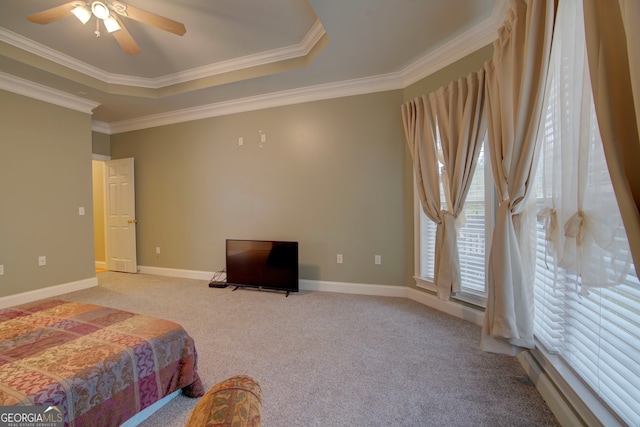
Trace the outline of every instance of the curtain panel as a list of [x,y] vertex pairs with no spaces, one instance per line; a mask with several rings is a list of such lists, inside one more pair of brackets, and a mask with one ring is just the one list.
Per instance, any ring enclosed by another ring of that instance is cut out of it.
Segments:
[[401,108],[406,138],[412,158],[417,190],[423,211],[428,218],[438,224],[440,223],[439,213],[441,205],[438,174],[439,174],[436,143],[437,136],[434,116],[427,95],[403,104]]
[[584,0],[583,4],[588,63],[597,118],[609,171],[627,235],[638,277],[640,278],[640,210],[640,169],[637,164],[640,157],[640,51],[638,44],[640,37],[640,2],[636,0],[613,0],[605,2],[598,0]]
[[430,94],[431,101],[435,106],[442,155],[443,171],[442,176],[444,193],[446,200],[446,210],[441,211],[441,222],[440,226],[441,246],[436,261],[436,281],[439,299],[448,300],[452,293],[459,292],[461,284],[460,275],[460,267],[457,243],[457,231],[467,195],[472,181],[475,169],[486,131],[486,118],[484,112],[485,71],[480,70],[454,82]]
[[609,287],[621,284],[625,281],[632,263],[628,242],[608,170],[596,118],[589,69],[586,56],[582,0],[562,0],[558,8],[544,101],[546,122],[540,136],[543,151],[549,166],[540,168],[538,182],[538,196],[544,195],[544,207],[538,213],[538,217],[545,225],[546,254],[550,255],[548,267],[552,269],[559,286],[566,284],[567,275],[573,276],[571,280],[583,296],[589,294],[588,287]]
[[401,109],[405,131],[405,134],[413,161],[414,172],[419,198],[424,214],[432,221],[438,225],[435,242],[435,248],[436,258],[435,263],[437,276],[437,263],[439,259],[439,249],[442,245],[442,233],[440,213],[441,207],[439,180],[439,173],[436,118],[428,95],[424,95],[402,105]]
[[[451,294],[460,291],[460,268],[457,244],[457,229],[471,182],[486,130],[486,122],[484,110],[485,71],[480,70],[435,91],[406,103],[401,107],[406,136],[413,158],[418,190],[422,207],[427,217],[437,224],[435,256],[435,282],[440,300],[448,300]],[[445,209],[441,208],[440,190],[441,186],[446,200]],[[439,165],[438,159],[442,165],[442,172]]]
[[485,65],[486,77],[489,153],[499,204],[496,216],[487,272],[487,303],[482,330],[481,347],[486,351],[516,355],[523,348],[533,348],[533,310],[534,256],[527,224],[531,222],[527,203],[533,186],[538,148],[537,140],[555,16],[556,0],[512,0],[504,24],[499,30],[499,37],[494,43],[494,56]]

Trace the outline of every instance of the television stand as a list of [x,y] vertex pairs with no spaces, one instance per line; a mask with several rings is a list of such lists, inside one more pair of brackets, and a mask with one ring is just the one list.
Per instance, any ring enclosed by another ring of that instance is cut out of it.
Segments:
[[285,290],[269,289],[258,286],[242,286],[236,285],[232,291],[236,291],[240,288],[246,288],[269,292],[286,292],[285,298],[286,297],[288,297],[291,291]]

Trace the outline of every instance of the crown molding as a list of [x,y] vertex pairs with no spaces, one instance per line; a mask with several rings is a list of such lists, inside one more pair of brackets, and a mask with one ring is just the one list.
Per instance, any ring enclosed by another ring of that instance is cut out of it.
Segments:
[[0,41],[7,43],[25,51],[73,70],[84,74],[102,81],[107,82],[111,74],[76,59],[72,57],[52,49],[39,43],[24,37],[5,28],[0,27]]
[[[94,131],[106,134],[113,134],[237,113],[314,101],[392,90],[401,90],[494,41],[497,37],[497,31],[503,23],[510,0],[497,0],[491,15],[483,22],[398,72],[388,74],[319,85],[277,92],[216,103],[112,123],[107,123],[94,120],[91,127]],[[304,51],[305,56],[324,35],[325,31],[318,20],[302,42],[290,50]],[[189,78],[183,74],[202,72],[191,70],[184,73],[163,77],[167,82],[153,84],[174,84],[174,79]],[[251,56],[238,59],[248,64],[251,60]],[[271,55],[285,55],[284,50],[278,52],[270,51]],[[4,29],[0,28],[0,41],[2,38]],[[234,64],[225,64],[226,68]]]
[[111,73],[104,71],[10,31],[0,27],[0,40],[26,51],[108,84],[114,84],[152,89],[160,89],[164,87],[236,71],[267,64],[306,56],[325,34],[325,30],[320,21],[316,21],[300,43],[285,47],[216,63],[156,78],[147,78]]
[[307,34],[306,34],[301,43],[294,45],[229,60],[169,75],[155,79],[151,79],[153,88],[160,88],[199,79],[241,70],[272,63],[307,56],[311,50],[325,34],[325,30],[318,19],[310,30]]
[[113,134],[172,124],[238,113],[302,103],[377,92],[402,89],[402,77],[397,73],[385,75],[318,85],[232,100],[190,108],[107,124],[95,121],[94,131],[99,127],[104,130],[108,129],[107,134]]
[[494,41],[497,37],[497,31],[503,23],[509,0],[498,0],[489,18],[477,26],[471,29],[400,71],[395,73],[289,90],[217,103],[108,124],[96,121],[96,132],[98,125],[102,133],[113,134],[188,121],[307,102],[392,90],[403,89]]
[[85,113],[92,114],[92,110],[99,106],[100,103],[73,95],[11,75],[0,72],[0,89],[18,94],[49,103]]
[[92,131],[93,131],[105,134],[110,134],[111,130],[109,124],[104,122],[98,121],[94,119],[92,119]]
[[461,59],[470,54],[491,43],[497,39],[497,31],[503,23],[507,9],[509,4],[509,0],[497,0],[490,16],[481,23],[475,26],[449,42],[432,51],[427,55],[406,67],[401,73],[403,77],[404,85],[406,87]]

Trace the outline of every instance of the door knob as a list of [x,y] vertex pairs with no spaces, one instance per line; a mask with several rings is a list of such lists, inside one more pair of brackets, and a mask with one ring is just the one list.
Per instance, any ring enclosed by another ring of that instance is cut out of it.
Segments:
[[136,220],[128,220],[128,224],[131,224],[139,222]]

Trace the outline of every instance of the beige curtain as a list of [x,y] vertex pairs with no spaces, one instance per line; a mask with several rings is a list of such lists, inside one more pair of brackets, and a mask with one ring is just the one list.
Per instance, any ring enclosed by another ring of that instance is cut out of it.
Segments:
[[504,24],[494,45],[494,57],[485,64],[486,75],[488,118],[488,131],[491,163],[499,204],[496,216],[487,274],[487,304],[484,319],[481,343],[482,350],[516,355],[523,347],[534,348],[533,331],[533,264],[535,260],[527,241],[528,233],[525,224],[528,197],[531,192],[536,166],[537,147],[536,143],[551,45],[555,8],[555,0],[512,0]]
[[640,0],[584,0],[584,13],[587,54],[597,118],[608,167],[636,268],[636,273],[640,279],[640,166],[640,60]]
[[436,257],[436,283],[440,299],[447,300],[451,294],[460,291],[460,267],[457,243],[457,227],[471,183],[486,131],[486,121],[484,111],[484,97],[485,71],[480,70],[454,82],[429,95],[432,103],[435,107],[440,135],[440,143],[442,154],[444,190],[446,201],[446,210],[441,211],[439,229],[438,233],[441,237],[441,246]]
[[[426,216],[437,224],[435,258],[435,282],[439,298],[447,300],[453,292],[460,291],[460,269],[457,245],[457,221],[462,213],[466,197],[470,186],[486,128],[486,121],[484,117],[484,69],[453,82],[428,95],[422,96],[402,105],[402,112],[406,135],[414,162],[414,167],[421,203]],[[441,181],[446,201],[446,208],[441,210],[440,187]],[[440,171],[439,158],[442,165],[442,173]]]
[[436,131],[435,118],[427,95],[403,104],[401,108],[406,137],[412,158],[417,189],[422,208],[426,216],[433,222],[440,223],[439,214],[441,202],[440,197],[438,173],[439,174],[436,143]]

